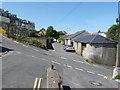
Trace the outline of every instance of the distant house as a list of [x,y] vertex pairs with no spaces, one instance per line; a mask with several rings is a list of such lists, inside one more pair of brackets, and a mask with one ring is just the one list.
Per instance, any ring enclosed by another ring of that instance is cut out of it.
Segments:
[[74,47],[74,43],[73,45],[74,41],[73,43],[74,39],[75,39],[81,36],[85,35],[89,35],[89,33],[87,31],[83,30],[84,31],[79,31],[71,35],[66,38],[65,39],[65,44],[69,44],[68,45],[72,44]]
[[75,51],[82,56],[87,59],[90,60],[94,61],[98,63],[109,65],[115,65],[116,55],[116,47],[117,43],[108,39],[105,38],[105,37],[98,35],[85,35],[87,36],[82,36],[75,39],[74,42]]
[[100,35],[104,37],[106,37],[106,32],[101,32],[100,30],[97,32],[93,33],[93,35]]
[[65,39],[70,35],[61,35],[59,36],[61,40],[62,38],[61,44],[65,44]]

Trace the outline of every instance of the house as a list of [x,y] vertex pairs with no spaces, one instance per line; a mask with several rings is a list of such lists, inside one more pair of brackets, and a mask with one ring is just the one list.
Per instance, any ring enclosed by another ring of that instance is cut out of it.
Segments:
[[69,44],[68,45],[72,44],[74,47],[74,41],[73,43],[74,39],[76,39],[78,37],[85,35],[89,35],[89,33],[87,31],[83,30],[84,31],[79,31],[71,35],[66,38],[65,39],[65,44]]
[[101,32],[99,29],[99,31],[92,34],[97,35],[102,35],[100,36],[106,37],[106,32]]
[[116,49],[117,43],[108,39],[107,39],[104,37],[100,35],[85,35],[87,36],[82,36],[75,39],[74,41],[75,51],[79,54],[85,58],[89,60],[91,60],[98,63],[109,65],[115,65],[116,55]]

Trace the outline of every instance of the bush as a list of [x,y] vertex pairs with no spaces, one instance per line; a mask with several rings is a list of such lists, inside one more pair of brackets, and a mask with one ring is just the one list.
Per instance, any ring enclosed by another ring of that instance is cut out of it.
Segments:
[[60,38],[58,40],[59,44],[60,43],[64,40]]
[[120,75],[118,75],[113,79],[120,79]]
[[7,31],[3,29],[0,29],[0,33],[5,34],[7,33]]

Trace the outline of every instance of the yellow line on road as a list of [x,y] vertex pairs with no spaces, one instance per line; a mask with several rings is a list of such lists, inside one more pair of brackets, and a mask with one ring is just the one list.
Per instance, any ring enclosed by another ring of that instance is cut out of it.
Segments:
[[37,85],[38,78],[36,77],[34,84],[33,89],[34,90],[36,89]]
[[37,90],[41,89],[40,88],[42,78],[39,78]]
[[41,85],[42,78],[40,78],[36,77],[35,80],[33,88],[33,90],[39,90]]

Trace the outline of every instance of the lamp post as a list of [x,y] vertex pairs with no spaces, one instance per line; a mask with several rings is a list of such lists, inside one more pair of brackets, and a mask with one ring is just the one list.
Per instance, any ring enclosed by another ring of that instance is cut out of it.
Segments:
[[116,65],[113,71],[113,77],[111,78],[114,78],[118,75],[120,75],[120,1],[118,4],[118,10],[119,18],[116,19],[116,21],[118,26],[117,30],[118,28],[118,39],[117,52],[116,61]]

